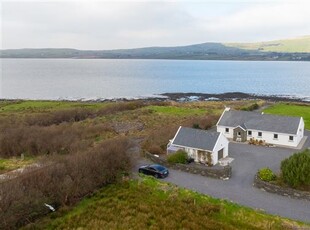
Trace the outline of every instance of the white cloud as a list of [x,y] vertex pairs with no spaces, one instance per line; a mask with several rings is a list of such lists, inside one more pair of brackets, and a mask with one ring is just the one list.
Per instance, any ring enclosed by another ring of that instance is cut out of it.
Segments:
[[307,11],[310,7],[307,1],[284,2],[280,1],[233,1],[206,1],[197,3],[176,1],[172,2],[168,1],[113,1],[58,1],[49,2],[35,2],[31,1],[19,2],[2,2],[2,14],[3,28],[2,32],[3,48],[42,47],[68,47],[84,49],[103,49],[128,48],[150,46],[168,46],[198,43],[209,41],[252,41],[284,38],[310,34],[310,15]]
[[285,38],[288,37],[310,34],[310,15],[308,11],[310,8],[309,2],[302,4],[287,3],[275,4],[262,4],[256,5],[226,17],[223,17],[206,26],[206,30],[219,35],[220,34],[231,40],[232,39],[239,41],[249,41],[265,39]]

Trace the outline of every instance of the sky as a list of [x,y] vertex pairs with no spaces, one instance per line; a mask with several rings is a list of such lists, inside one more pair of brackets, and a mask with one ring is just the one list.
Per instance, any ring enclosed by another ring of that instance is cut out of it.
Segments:
[[291,38],[299,36],[310,35],[310,0],[250,0],[176,1],[149,1],[145,0],[135,1],[130,0],[116,1],[71,0],[67,1],[57,0],[52,1],[6,0],[1,0],[1,49],[30,48],[72,48],[88,50],[101,49],[115,49],[157,46],[175,46],[209,42],[252,42]]

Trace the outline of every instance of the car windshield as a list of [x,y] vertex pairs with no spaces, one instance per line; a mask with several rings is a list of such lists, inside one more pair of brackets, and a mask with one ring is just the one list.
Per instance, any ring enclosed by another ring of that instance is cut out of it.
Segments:
[[167,169],[166,168],[160,165],[153,165],[151,166],[159,171],[163,171]]

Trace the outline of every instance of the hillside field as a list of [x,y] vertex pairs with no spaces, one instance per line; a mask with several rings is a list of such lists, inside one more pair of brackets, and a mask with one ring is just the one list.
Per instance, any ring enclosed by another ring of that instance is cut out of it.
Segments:
[[256,50],[268,52],[286,52],[291,53],[306,52],[310,53],[310,36],[302,36],[304,37],[300,37],[292,39],[278,40],[265,42],[249,43],[225,43],[226,46],[232,47],[249,50]]

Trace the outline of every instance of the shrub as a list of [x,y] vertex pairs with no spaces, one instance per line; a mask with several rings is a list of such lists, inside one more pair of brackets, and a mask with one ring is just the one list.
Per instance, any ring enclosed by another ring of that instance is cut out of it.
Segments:
[[247,111],[251,111],[256,110],[259,108],[259,105],[256,103],[252,104],[251,105],[247,107],[243,107],[241,110]]
[[282,161],[281,164],[281,170],[284,182],[294,188],[302,186],[309,186],[310,184],[310,151],[309,149],[302,152],[296,153],[288,158]]
[[170,163],[177,163],[186,164],[188,161],[188,156],[186,152],[182,150],[178,150],[177,152],[168,156],[167,161]]
[[200,128],[199,124],[195,123],[194,123],[192,127],[195,129],[200,129]]
[[149,152],[153,154],[159,155],[163,154],[163,151],[160,146],[156,145],[151,145],[148,149]]
[[276,176],[271,169],[267,168],[263,168],[259,170],[258,175],[261,180],[269,182],[270,181],[272,181],[276,179]]
[[208,116],[198,117],[194,117],[190,119],[192,124],[192,127],[198,129],[204,129],[206,130],[214,126],[218,120],[219,118],[219,116],[215,115],[206,115]]

